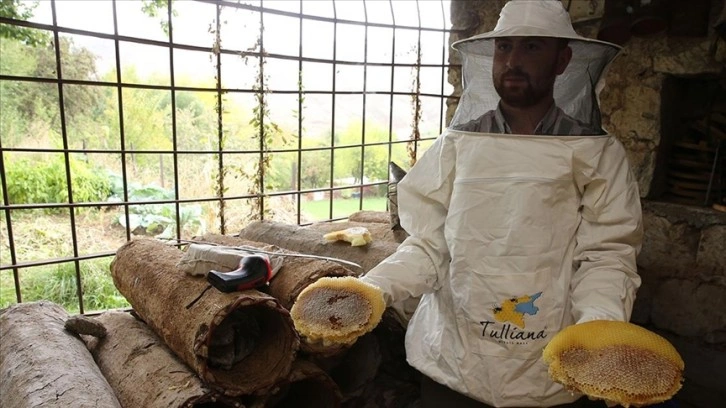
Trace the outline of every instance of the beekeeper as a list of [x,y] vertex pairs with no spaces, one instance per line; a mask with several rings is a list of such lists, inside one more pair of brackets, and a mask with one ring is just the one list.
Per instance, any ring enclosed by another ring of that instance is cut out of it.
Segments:
[[393,254],[361,279],[382,289],[389,306],[420,296],[420,302],[409,322],[406,337],[407,361],[424,375],[422,406],[483,407],[520,407],[585,406],[593,403],[551,381],[541,357],[543,348],[556,333],[567,326],[595,319],[629,320],[639,280],[635,261],[642,239],[641,211],[638,187],[630,171],[623,146],[602,128],[597,95],[604,71],[619,52],[619,46],[578,36],[560,0],[513,0],[504,6],[495,30],[454,43],[453,47],[462,54],[464,91],[451,124],[397,186],[401,224],[410,235]]

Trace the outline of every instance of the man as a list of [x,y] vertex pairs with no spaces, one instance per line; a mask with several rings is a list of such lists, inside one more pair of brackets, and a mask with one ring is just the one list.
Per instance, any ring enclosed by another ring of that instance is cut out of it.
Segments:
[[511,0],[503,9],[495,30],[453,44],[462,55],[464,91],[452,123],[398,185],[400,223],[410,235],[393,254],[361,279],[380,288],[390,307],[409,299],[421,299],[408,325],[406,336],[407,361],[423,373],[422,406],[483,407],[525,407],[584,406],[592,402],[570,393],[550,379],[541,357],[543,348],[556,333],[570,325],[597,319],[629,321],[636,290],[640,284],[635,261],[642,237],[639,193],[620,143],[601,128],[596,89],[603,72],[619,50],[617,46],[580,37],[574,31],[561,2],[552,0]]

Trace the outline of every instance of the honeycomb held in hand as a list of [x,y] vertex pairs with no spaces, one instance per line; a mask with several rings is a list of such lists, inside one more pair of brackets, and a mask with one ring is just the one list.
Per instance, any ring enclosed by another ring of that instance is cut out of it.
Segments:
[[321,342],[326,345],[335,344],[352,344],[359,337],[375,328],[380,321],[386,306],[382,292],[376,287],[353,277],[323,277],[307,287],[300,293],[290,311],[296,329],[306,342],[312,343]]
[[329,242],[336,241],[343,241],[350,242],[352,246],[363,246],[371,242],[372,242],[372,236],[368,229],[364,227],[352,227],[344,230],[334,231],[324,235],[324,239]]
[[549,366],[549,374],[553,380],[562,384],[569,390],[583,393],[591,398],[608,400],[619,404],[624,407],[649,405],[668,400],[681,388],[684,363],[676,349],[664,338],[637,325],[625,322],[597,320],[574,325],[566,328],[552,338],[544,350],[543,355],[544,360]]

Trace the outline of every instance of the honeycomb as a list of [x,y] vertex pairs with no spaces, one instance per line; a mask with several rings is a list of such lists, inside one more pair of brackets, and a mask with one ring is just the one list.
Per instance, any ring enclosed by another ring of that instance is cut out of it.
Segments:
[[625,322],[596,320],[567,327],[551,339],[543,352],[544,363],[548,364],[548,372],[553,380],[564,385],[570,391],[582,393],[592,398],[606,400],[617,403],[626,408],[630,406],[640,407],[669,400],[681,387],[684,362],[674,347],[664,338],[637,325]]
[[370,331],[380,322],[385,308],[385,303],[382,292],[376,287],[362,281],[357,278],[349,277],[325,277],[318,280],[304,289],[297,298],[290,311],[295,327],[304,340],[310,343],[322,343],[326,345],[341,344],[353,344],[357,338]]
[[328,242],[339,241],[345,241],[351,243],[351,246],[362,246],[366,245],[372,241],[372,236],[368,229],[364,227],[352,227],[343,230],[333,231],[323,235],[324,239]]

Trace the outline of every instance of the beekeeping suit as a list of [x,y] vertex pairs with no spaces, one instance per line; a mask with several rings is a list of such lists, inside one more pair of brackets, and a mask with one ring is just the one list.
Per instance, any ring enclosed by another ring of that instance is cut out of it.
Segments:
[[[628,321],[639,282],[635,260],[642,237],[640,198],[621,144],[601,127],[597,95],[602,74],[619,51],[619,46],[580,37],[574,31],[567,13],[559,1],[512,1],[503,8],[496,29],[453,44],[462,55],[464,91],[451,124],[398,185],[400,223],[410,235],[393,254],[361,279],[382,289],[389,306],[420,297],[420,302],[407,326],[406,343],[408,363],[432,379],[460,393],[493,406],[550,406],[572,402],[578,398],[549,379],[541,354],[546,343],[565,326],[596,319]],[[499,109],[500,100],[492,80],[495,37],[554,37],[568,39],[573,58],[554,83],[554,105],[537,128],[548,134],[512,135]]]

